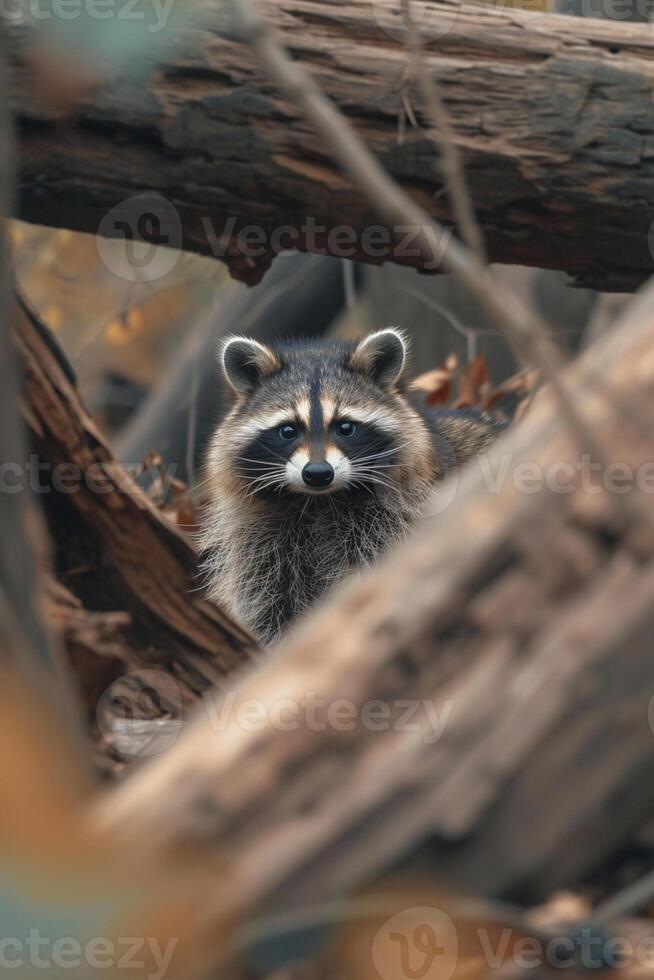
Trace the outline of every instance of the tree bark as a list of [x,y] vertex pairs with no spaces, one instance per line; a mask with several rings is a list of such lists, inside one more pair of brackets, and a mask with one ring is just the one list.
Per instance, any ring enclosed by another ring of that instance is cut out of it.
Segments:
[[[381,872],[429,838],[436,873],[477,895],[539,898],[602,865],[654,809],[654,741],[650,725],[654,670],[650,647],[654,618],[654,519],[650,430],[639,422],[654,412],[654,289],[652,285],[614,331],[568,369],[565,377],[578,409],[599,435],[609,458],[630,469],[632,491],[626,496],[610,484],[617,472],[598,472],[561,423],[551,395],[539,397],[522,423],[460,475],[457,498],[445,509],[451,484],[443,484],[434,499],[434,513],[405,545],[374,571],[343,587],[210,715],[204,715],[167,755],[124,784],[99,808],[102,822],[156,848],[192,847],[204,855],[229,855],[230,910],[250,908],[298,909],[333,898]],[[253,724],[253,705],[265,710]]]
[[[228,259],[234,275],[254,283],[262,277],[276,250],[285,245],[374,262],[391,259],[417,266],[406,229],[397,229],[393,244],[366,235],[379,225],[366,201],[333,166],[329,150],[268,83],[247,47],[234,39],[221,6],[204,3],[191,28],[177,36],[146,84],[121,77],[75,104],[66,125],[38,101],[32,64],[24,58],[25,38],[17,33],[10,89],[19,131],[19,200],[15,214],[27,220],[92,232],[139,235]],[[467,174],[492,261],[567,270],[578,282],[613,291],[634,289],[654,268],[648,236],[654,205],[654,129],[650,101],[654,39],[638,25],[440,2],[424,4],[428,70],[439,80],[466,163]],[[388,0],[268,0],[264,8],[294,53],[351,120],[391,174],[436,217],[449,221],[440,168],[395,14],[400,5]],[[405,95],[420,123],[397,137]],[[109,210],[134,195],[160,194],[173,208],[142,197],[104,221]],[[254,223],[263,231],[251,234],[248,249],[238,231]],[[161,220],[142,220],[151,211]]]
[[[202,596],[194,548],[181,532],[171,524],[112,456],[106,442],[80,403],[70,366],[51,335],[19,297],[12,307],[12,326],[19,364],[24,374],[23,413],[31,434],[34,455],[19,475],[23,483],[30,482],[42,500],[53,544],[53,571],[60,583],[48,586],[49,619],[61,635],[82,694],[85,711],[102,756],[121,759],[116,742],[105,738],[112,724],[111,712],[121,715],[120,698],[127,699],[133,722],[144,718],[177,717],[190,709],[209,687],[224,688],[226,676],[251,660],[257,647],[251,637]],[[106,687],[116,682],[115,698],[104,705],[103,732],[98,729],[99,702]],[[123,677],[136,671],[144,674],[139,690],[148,696],[125,693],[134,684]]]

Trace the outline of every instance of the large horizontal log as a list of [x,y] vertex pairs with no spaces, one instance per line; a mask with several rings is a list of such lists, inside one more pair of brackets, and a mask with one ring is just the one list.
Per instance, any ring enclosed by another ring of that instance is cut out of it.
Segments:
[[578,409],[597,434],[615,468],[598,471],[562,424],[553,397],[539,397],[524,420],[460,476],[458,494],[447,508],[449,483],[434,496],[434,513],[408,542],[374,571],[344,586],[277,652],[199,720],[166,755],[123,784],[101,805],[102,821],[156,850],[184,846],[208,858],[229,855],[230,874],[224,887],[232,910],[250,906],[297,909],[327,900],[379,873],[427,839],[437,873],[477,895],[543,897],[550,889],[571,885],[615,854],[626,838],[654,809],[654,739],[650,723],[654,678],[651,639],[654,622],[654,474],[648,425],[638,423],[654,413],[654,287],[650,287],[627,318],[565,373]]
[[[76,103],[65,127],[39,100],[33,65],[20,54],[25,39],[18,35],[10,85],[19,133],[19,200],[16,213],[25,220],[122,236],[126,227],[195,252],[227,256],[234,275],[257,282],[282,244],[377,262],[390,258],[416,266],[419,260],[402,229],[391,246],[367,203],[333,165],[328,147],[273,89],[248,48],[233,37],[221,4],[203,4],[189,29],[175,38],[148,83],[123,77]],[[439,2],[424,2],[428,70],[439,80],[465,160],[474,200],[493,261],[567,270],[577,280],[605,290],[633,289],[654,269],[648,234],[654,207],[654,126],[650,96],[654,75],[654,39],[641,25]],[[434,216],[449,221],[436,148],[428,135],[417,84],[411,77],[395,0],[268,0],[264,8],[291,48],[356,127],[392,175]],[[126,199],[147,191],[161,195],[173,208],[141,200],[106,218],[109,211]],[[398,120],[408,100],[420,124],[398,137]],[[248,249],[238,231],[254,223],[262,232],[250,234]],[[161,221],[142,221],[144,212],[160,211]]]

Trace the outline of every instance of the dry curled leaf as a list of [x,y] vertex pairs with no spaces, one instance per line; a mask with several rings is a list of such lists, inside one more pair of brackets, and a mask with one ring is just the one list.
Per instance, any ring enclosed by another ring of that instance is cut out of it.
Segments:
[[[442,406],[449,405],[453,408],[470,408],[482,411],[496,411],[518,420],[529,403],[529,397],[537,386],[539,374],[537,369],[522,371],[496,386],[492,385],[485,354],[480,354],[468,363],[460,366],[456,355],[450,354],[440,366],[417,376],[411,383],[410,388],[423,395],[427,406]],[[455,389],[457,394],[453,397]]]
[[460,408],[469,408],[480,407],[486,394],[490,388],[490,380],[485,355],[481,354],[462,367],[458,379],[458,396],[453,407]]
[[450,354],[440,367],[424,373],[415,378],[411,384],[410,389],[425,393],[426,403],[430,406],[448,403],[458,366],[458,361],[456,355]]

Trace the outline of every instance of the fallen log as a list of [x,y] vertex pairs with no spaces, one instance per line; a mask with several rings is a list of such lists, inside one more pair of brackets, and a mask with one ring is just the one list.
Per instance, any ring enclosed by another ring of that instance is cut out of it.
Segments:
[[[366,201],[335,168],[329,150],[270,85],[247,46],[235,39],[222,5],[203,3],[186,32],[174,23],[175,38],[147,83],[122,76],[74,104],[66,124],[40,101],[33,63],[25,55],[25,32],[14,29],[15,52],[11,77],[11,96],[18,132],[19,196],[15,214],[26,220],[112,236],[134,235],[225,258],[238,278],[258,282],[278,249],[290,247],[380,263],[388,259],[419,266],[410,228],[384,231]],[[654,133],[649,96],[653,75],[654,40],[640,25],[425,0],[423,23],[429,72],[439,81],[463,155],[476,209],[492,261],[567,270],[578,282],[613,291],[634,289],[654,270],[648,233],[654,206]],[[396,0],[268,0],[263,7],[294,53],[352,122],[389,172],[437,219],[450,220],[436,148],[429,136],[418,87],[410,72]],[[398,137],[398,121],[408,103],[420,124]]]
[[[52,542],[52,571],[60,583],[48,587],[48,617],[62,637],[77,679],[93,734],[98,737],[98,702],[106,687],[116,682],[115,695],[118,703],[123,675],[143,671],[144,686],[154,688],[154,695],[139,701],[140,717],[155,718],[190,710],[206,689],[224,686],[229,675],[252,660],[257,648],[250,636],[201,595],[195,552],[189,540],[163,515],[112,455],[106,441],[81,404],[69,364],[48,331],[19,296],[12,305],[13,336],[24,379],[22,410],[31,436],[33,456],[23,466],[2,474],[7,492],[15,495],[15,486],[31,487],[42,501]],[[119,717],[121,704],[114,705]]]
[[457,497],[447,506],[451,484],[443,485],[434,499],[434,513],[411,539],[378,568],[343,587],[225,699],[218,698],[170,751],[118,787],[97,807],[100,821],[156,851],[183,848],[208,857],[230,856],[227,885],[231,914],[250,907],[295,910],[333,898],[379,874],[428,839],[437,874],[479,896],[542,897],[554,888],[571,885],[607,860],[654,809],[654,739],[650,722],[654,679],[651,638],[654,621],[654,531],[652,442],[646,420],[654,413],[654,287],[650,286],[613,331],[565,371],[578,410],[597,433],[614,467],[598,471],[561,423],[550,393],[536,400],[527,417],[481,460],[461,473]]

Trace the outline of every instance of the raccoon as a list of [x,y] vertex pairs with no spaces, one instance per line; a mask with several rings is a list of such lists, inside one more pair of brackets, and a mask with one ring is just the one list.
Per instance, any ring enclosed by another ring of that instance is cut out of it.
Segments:
[[231,337],[223,344],[220,355],[224,376],[235,394],[235,403],[211,440],[206,463],[208,499],[200,540],[210,598],[229,610],[264,643],[276,642],[284,628],[348,573],[368,566],[403,538],[420,517],[435,482],[455,466],[484,448],[502,428],[502,422],[484,413],[445,411],[435,413],[419,404],[402,381],[407,352],[406,339],[397,329],[383,329],[355,344],[333,341],[281,342],[268,346],[247,337]]

